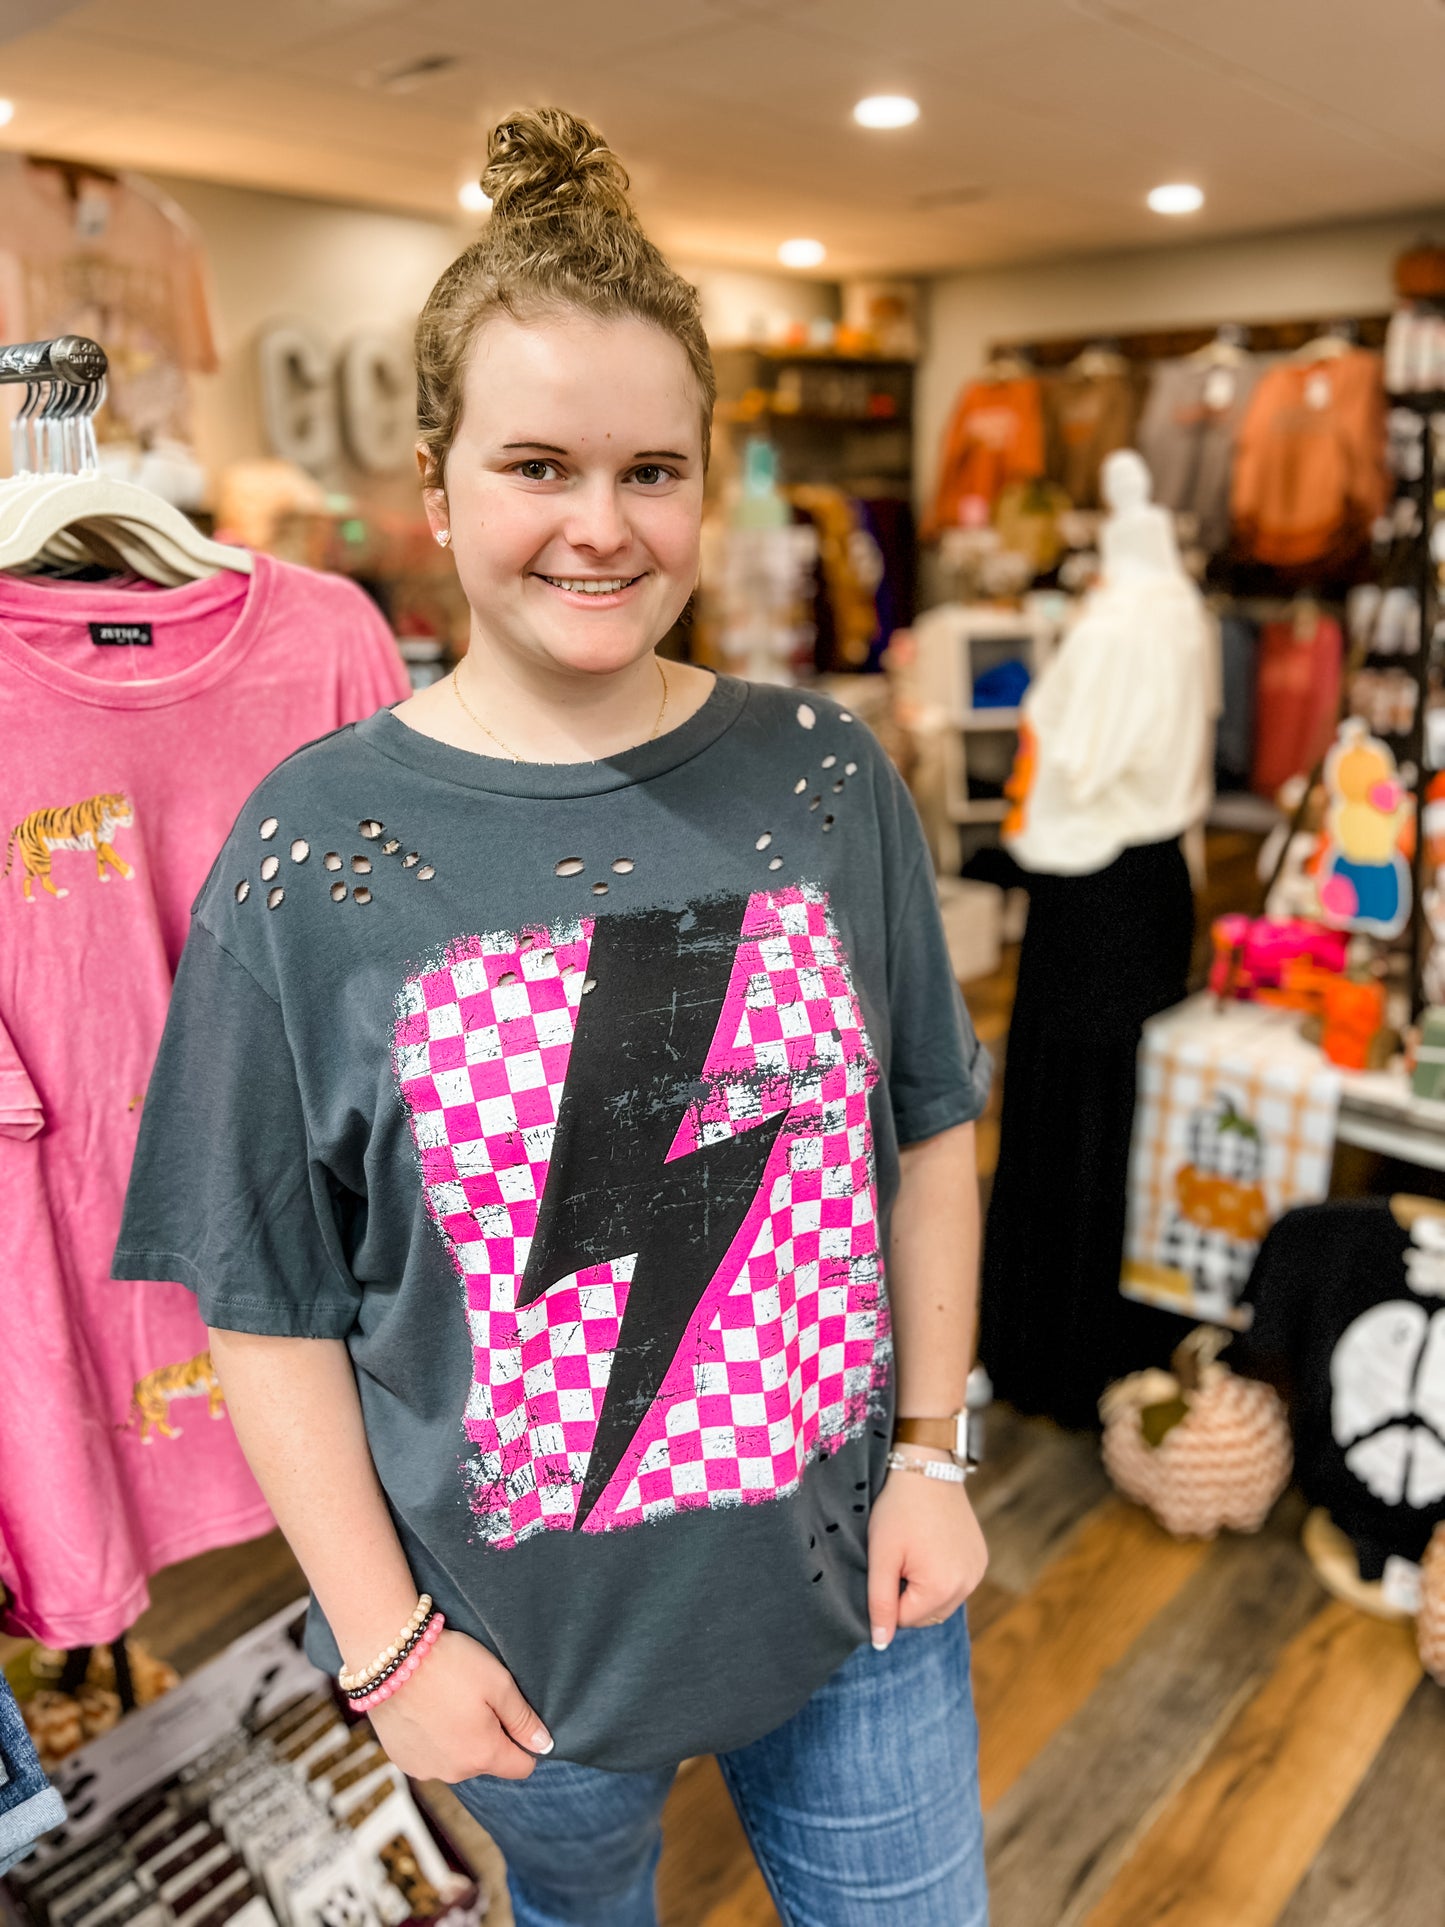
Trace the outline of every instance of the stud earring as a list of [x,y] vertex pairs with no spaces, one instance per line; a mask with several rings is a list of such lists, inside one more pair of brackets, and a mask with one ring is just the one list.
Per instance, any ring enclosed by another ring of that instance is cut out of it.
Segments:
[[435,538],[439,546],[445,547],[449,545],[451,538],[451,530],[448,528],[435,531]]

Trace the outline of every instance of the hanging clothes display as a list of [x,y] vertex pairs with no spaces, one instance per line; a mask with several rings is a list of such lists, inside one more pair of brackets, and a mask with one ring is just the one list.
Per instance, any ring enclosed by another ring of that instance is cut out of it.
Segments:
[[1292,776],[1309,774],[1320,762],[1333,739],[1339,712],[1343,671],[1344,641],[1340,623],[1312,602],[1302,598],[1291,615],[1262,623],[1258,641],[1252,786],[1257,794],[1271,798]]
[[934,497],[920,532],[925,539],[935,538],[946,528],[985,523],[1004,488],[1011,482],[1029,480],[1045,472],[1045,440],[1042,389],[1037,377],[1019,374],[1001,379],[982,378],[969,384],[961,393],[947,427]]
[[1096,509],[1101,506],[1100,477],[1102,463],[1111,453],[1131,446],[1138,417],[1139,391],[1136,373],[1122,357],[1108,350],[1088,349],[1061,374],[1051,380],[1046,393],[1049,422],[1049,472],[1077,509]]
[[1036,577],[1049,574],[1058,565],[1068,546],[1061,528],[1061,520],[1073,506],[1065,492],[1041,477],[1024,482],[1011,483],[1000,495],[992,521],[1003,550],[1026,556]]
[[1148,396],[1138,427],[1137,444],[1154,477],[1155,499],[1168,509],[1194,517],[1198,544],[1211,554],[1224,551],[1230,536],[1230,493],[1237,438],[1262,368],[1255,358],[1240,352],[1226,360],[1212,358],[1208,349],[1203,355],[1163,361],[1154,366]]
[[980,1354],[1000,1395],[1017,1406],[1081,1426],[1096,1423],[1098,1397],[1109,1381],[1140,1365],[1163,1362],[1177,1338],[1160,1312],[1124,1302],[1118,1293],[1138,1045],[1144,1022],[1185,995],[1193,932],[1193,893],[1179,837],[1208,808],[1218,673],[1212,621],[1180,565],[1169,515],[1148,501],[1148,470],[1128,451],[1107,458],[1102,482],[1113,512],[1102,531],[1103,584],[1025,699],[1019,761],[1009,788],[1015,804],[1004,841],[1027,874],[1030,903],[1007,1053],[999,1158],[984,1239]]
[[1362,1581],[1380,1580],[1390,1557],[1419,1561],[1445,1508],[1445,1217],[1410,1209],[1416,1201],[1375,1198],[1320,1203],[1290,1212],[1273,1228],[1260,1253],[1247,1289],[1254,1322],[1240,1349],[1240,1366],[1278,1383],[1287,1394],[1295,1440],[1295,1478],[1308,1500],[1327,1509],[1334,1523],[1354,1543]]
[[180,209],[149,182],[75,164],[0,153],[0,200],[6,215],[0,234],[0,338],[9,342],[76,334],[105,341],[109,359],[107,408],[99,423],[147,446],[161,436],[186,443],[190,438],[188,374],[214,372],[218,366],[205,261],[200,239]]
[[[111,1283],[110,1264],[140,1116],[192,903],[241,804],[260,778],[299,745],[408,694],[405,671],[380,613],[354,585],[256,556],[250,576],[226,571],[172,590],[0,577],[0,738],[24,750],[0,760],[0,832],[7,838],[0,895],[0,1282],[5,1330],[24,1336],[26,1381],[0,1401],[0,1577],[12,1597],[3,1624],[65,1648],[113,1640],[147,1604],[146,1576],[165,1564],[266,1531],[271,1520],[230,1427],[192,1296],[179,1285]],[[263,889],[279,902],[287,888],[315,887],[326,853],[292,842],[266,859]]]
[[1231,500],[1236,547],[1249,559],[1279,568],[1338,574],[1357,564],[1368,545],[1372,525],[1390,499],[1386,460],[1386,409],[1380,355],[1366,349],[1346,348],[1318,359],[1291,359],[1269,368],[1257,383],[1240,429]]

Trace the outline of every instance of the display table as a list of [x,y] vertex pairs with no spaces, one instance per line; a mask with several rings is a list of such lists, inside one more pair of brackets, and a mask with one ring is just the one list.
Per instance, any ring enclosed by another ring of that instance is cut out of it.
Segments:
[[1445,1104],[1415,1097],[1404,1069],[1398,1067],[1378,1072],[1344,1072],[1336,1137],[1341,1142],[1434,1170],[1445,1171]]

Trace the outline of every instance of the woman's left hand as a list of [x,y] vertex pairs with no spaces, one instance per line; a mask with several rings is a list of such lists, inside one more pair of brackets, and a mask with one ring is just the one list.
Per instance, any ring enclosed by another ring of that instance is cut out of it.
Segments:
[[[872,1508],[869,1526],[869,1611],[872,1643],[878,1651],[888,1647],[898,1626],[915,1627],[941,1622],[955,1612],[977,1588],[986,1570],[989,1554],[964,1485],[930,1478],[916,1471],[891,1470]],[[910,1447],[910,1455],[946,1458],[945,1454]]]

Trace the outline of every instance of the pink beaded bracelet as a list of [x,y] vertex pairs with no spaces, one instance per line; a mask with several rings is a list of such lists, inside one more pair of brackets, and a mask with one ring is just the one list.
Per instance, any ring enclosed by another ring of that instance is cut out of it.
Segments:
[[391,1675],[361,1697],[349,1698],[349,1706],[358,1712],[367,1711],[382,1703],[396,1693],[422,1662],[439,1637],[445,1626],[444,1614],[435,1611],[413,1651]]

